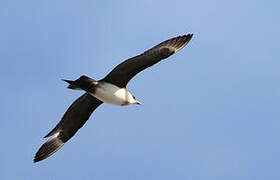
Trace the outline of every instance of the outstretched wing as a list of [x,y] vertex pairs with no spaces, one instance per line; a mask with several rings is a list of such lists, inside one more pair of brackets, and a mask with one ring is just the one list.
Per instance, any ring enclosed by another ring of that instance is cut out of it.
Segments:
[[54,129],[47,134],[44,138],[52,136],[47,142],[42,145],[36,154],[34,158],[34,162],[37,162],[47,158],[57,151],[82,127],[89,118],[92,113],[98,106],[102,104],[102,101],[101,101],[87,93],[85,93],[72,103],[73,104],[69,107],[59,123],[58,123]]
[[108,82],[116,85],[120,87],[125,87],[129,81],[131,79],[138,73],[147,68],[155,64],[161,60],[166,58],[170,56],[184,47],[191,39],[193,35],[194,34],[189,34],[187,35],[179,36],[165,41],[159,44],[139,55],[129,59],[123,62],[114,68],[105,78],[100,81],[103,81]]

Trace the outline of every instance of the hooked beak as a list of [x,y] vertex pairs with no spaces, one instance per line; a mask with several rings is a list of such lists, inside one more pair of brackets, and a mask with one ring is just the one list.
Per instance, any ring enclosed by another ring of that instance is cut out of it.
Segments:
[[142,105],[142,103],[137,100],[136,100],[135,104]]

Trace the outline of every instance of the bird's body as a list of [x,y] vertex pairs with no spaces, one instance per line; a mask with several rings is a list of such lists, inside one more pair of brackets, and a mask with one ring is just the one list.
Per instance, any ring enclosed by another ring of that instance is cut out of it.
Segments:
[[129,102],[131,101],[129,100],[133,99],[133,98],[130,92],[125,88],[121,88],[109,83],[105,83],[105,81],[103,84],[102,82],[98,88],[96,88],[95,94],[91,94],[103,102],[111,104],[120,106],[124,105],[133,104]]
[[179,36],[165,41],[143,53],[127,60],[117,66],[104,78],[98,81],[90,78],[86,76],[82,76],[75,81],[67,80],[63,80],[69,83],[68,88],[72,89],[83,90],[86,92],[76,100],[72,104],[67,110],[60,121],[53,130],[48,133],[45,137],[49,137],[51,138],[40,147],[34,158],[34,162],[37,162],[47,158],[58,150],[82,127],[96,108],[103,103],[107,103],[121,106],[133,104],[140,104],[131,93],[127,90],[126,86],[130,79],[134,77],[138,73],[147,68],[170,56],[184,47],[192,38],[192,33],[187,35]]
[[102,81],[97,81],[91,78],[84,75],[74,81],[68,80],[63,80],[65,81],[69,83],[69,84],[68,88],[78,90],[83,90],[85,91],[94,97],[105,103],[121,106],[132,104],[140,104],[128,90],[124,87],[119,87],[111,83],[106,82]]
[[103,102],[115,105],[122,106],[132,104],[136,104],[139,102],[135,100],[130,92],[125,88],[121,88],[110,83],[103,82],[99,82],[96,88],[94,93],[90,93],[90,94]]

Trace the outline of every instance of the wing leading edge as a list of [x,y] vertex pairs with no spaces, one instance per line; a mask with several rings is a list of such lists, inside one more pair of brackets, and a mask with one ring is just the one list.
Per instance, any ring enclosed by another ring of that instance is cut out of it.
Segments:
[[105,78],[100,81],[103,81],[108,82],[116,85],[120,87],[125,87],[130,80],[138,73],[149,67],[170,56],[184,47],[185,47],[192,38],[193,34],[187,34],[189,35],[185,35],[172,38],[163,42],[159,44],[139,55],[132,58],[126,60],[114,68]]

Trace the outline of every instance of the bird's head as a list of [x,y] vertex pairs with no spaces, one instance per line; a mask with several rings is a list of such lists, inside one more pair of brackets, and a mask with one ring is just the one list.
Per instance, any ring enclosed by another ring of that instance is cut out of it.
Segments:
[[130,95],[129,99],[129,103],[132,104],[136,104],[141,105],[141,102],[138,101],[135,97],[136,96]]

